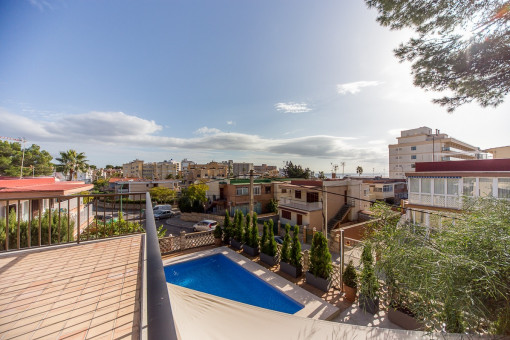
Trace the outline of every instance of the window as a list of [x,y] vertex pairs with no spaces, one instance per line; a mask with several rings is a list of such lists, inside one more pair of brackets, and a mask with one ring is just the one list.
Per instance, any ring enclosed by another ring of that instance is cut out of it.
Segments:
[[261,193],[261,187],[259,186],[255,186],[253,187],[254,191],[254,195],[260,195]]
[[265,186],[265,194],[271,194],[271,186]]
[[418,148],[416,146],[412,146],[411,149],[411,151],[414,151]]
[[236,190],[236,195],[239,196],[244,195],[248,195],[248,187],[237,187]]
[[417,158],[417,156],[415,155],[411,155],[411,159],[413,159],[413,160]]
[[474,196],[475,186],[476,179],[474,178],[463,178],[463,195],[468,196]]
[[410,192],[415,193],[419,193],[419,183],[420,179],[418,178],[411,177],[410,180]]
[[445,193],[445,179],[443,178],[435,178],[434,181],[434,193],[437,195],[444,195]]
[[492,182],[493,182],[492,178],[479,178],[479,195],[482,197],[492,196],[493,191],[492,190]]
[[308,203],[314,202],[318,202],[319,201],[319,197],[318,192],[307,192],[307,198],[306,198]]
[[282,210],[282,218],[290,220],[291,218],[291,213],[290,211]]
[[415,163],[411,164],[411,168],[415,168],[417,166],[414,164]]
[[393,186],[391,185],[384,185],[383,188],[383,192],[392,192],[393,190]]
[[283,193],[287,193],[287,189],[284,188],[283,187],[281,192]]
[[447,181],[447,194],[450,195],[458,195],[459,193],[459,179],[457,178],[448,178]]
[[504,198],[509,199],[510,197],[510,178],[499,178],[498,181],[498,198]]
[[295,190],[295,198],[297,199],[301,199],[301,190]]
[[421,181],[421,193],[431,193],[431,179],[429,178],[422,178]]

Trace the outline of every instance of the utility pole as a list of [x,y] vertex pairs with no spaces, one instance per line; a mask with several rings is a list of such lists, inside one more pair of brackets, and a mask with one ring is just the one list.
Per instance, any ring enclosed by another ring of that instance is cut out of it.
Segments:
[[344,171],[345,163],[343,160],[340,164],[342,167],[342,179],[344,176]]
[[327,241],[328,237],[328,228],[327,209],[327,192],[325,186],[325,181],[323,181],[322,184],[322,191],[323,211],[323,219],[324,227],[323,231]]
[[254,203],[254,169],[250,170],[250,197],[249,210],[249,214],[252,215],[253,215]]

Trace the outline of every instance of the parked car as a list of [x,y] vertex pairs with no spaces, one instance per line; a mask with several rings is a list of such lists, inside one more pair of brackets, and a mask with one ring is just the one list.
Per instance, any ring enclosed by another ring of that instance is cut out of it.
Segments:
[[279,244],[283,244],[283,238],[280,236],[276,235],[275,237],[274,235],[274,240]]
[[205,231],[214,230],[218,224],[218,222],[213,220],[203,220],[193,225],[193,231]]
[[156,210],[154,213],[154,217],[156,220],[161,219],[171,218],[174,214],[171,210]]
[[167,210],[171,211],[172,210],[172,206],[170,205],[156,205],[155,207],[154,205],[153,211],[155,212],[161,210]]

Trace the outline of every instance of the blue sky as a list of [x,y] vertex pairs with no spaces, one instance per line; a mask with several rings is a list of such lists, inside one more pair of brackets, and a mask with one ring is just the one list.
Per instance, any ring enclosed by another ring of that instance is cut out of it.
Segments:
[[375,11],[367,9],[363,1],[284,1],[194,0],[188,1],[2,0],[0,7],[0,136],[23,136],[56,156],[61,151],[72,148],[85,152],[92,165],[121,164],[137,158],[149,161],[186,158],[199,162],[229,160],[273,164],[281,167],[286,160],[330,173],[332,163],[346,162],[345,172],[354,172],[357,165],[362,165],[367,173],[388,171],[387,144],[394,143],[400,129],[428,126],[482,148],[509,145],[508,134],[510,103],[484,109],[474,104],[463,107],[451,114],[429,101],[437,95],[413,87],[409,64],[398,62],[391,51],[410,36],[411,32],[392,31],[377,24]]

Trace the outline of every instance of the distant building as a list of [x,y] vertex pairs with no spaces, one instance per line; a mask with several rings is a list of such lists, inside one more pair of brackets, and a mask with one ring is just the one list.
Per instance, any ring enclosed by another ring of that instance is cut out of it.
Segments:
[[142,167],[142,177],[148,179],[158,179],[157,168],[157,163],[155,162],[146,162],[148,163],[144,163]]
[[157,163],[157,171],[156,169],[158,179],[165,179],[171,175],[171,177],[175,178],[180,174],[181,168],[181,164],[180,162],[176,162],[172,160],[168,161],[165,160],[165,161]]
[[144,161],[140,160],[137,159],[129,163],[123,164],[123,175],[126,177],[134,177],[139,178],[143,177],[143,167]]
[[250,171],[255,169],[254,168],[253,163],[247,163],[244,162],[240,163],[233,163],[233,176],[236,178],[249,178],[250,172]]
[[[179,182],[178,180],[157,180],[135,179],[123,179],[110,182],[113,183],[115,193],[125,193],[134,194],[129,196],[130,199],[136,200],[140,199],[140,195],[135,195],[135,193],[144,193],[149,192],[151,188],[158,187],[163,187],[171,189],[177,192],[180,191]],[[144,199],[144,195],[142,199]]]
[[407,199],[408,192],[407,191],[407,184],[405,180],[401,179],[377,178],[360,178],[363,182],[362,187],[363,199],[370,201],[383,201],[390,204],[400,204],[401,199]]
[[407,212],[409,217],[414,222],[428,225],[432,224],[430,212],[446,211],[455,212],[462,209],[462,197],[493,197],[503,199],[510,199],[510,159],[490,159],[488,160],[471,160],[451,162],[434,162],[416,163],[416,172],[408,173],[408,200],[406,207],[415,209]]
[[213,162],[205,164],[193,164],[189,163],[186,170],[182,169],[182,175],[185,180],[188,184],[193,183],[198,180],[202,180],[217,179],[227,178],[228,170],[228,165],[223,163]]
[[486,158],[486,154],[479,148],[449,136],[437,130],[433,133],[431,128],[426,127],[419,127],[421,128],[401,131],[401,136],[397,137],[398,143],[389,145],[389,178],[404,178],[406,173],[415,171],[415,164],[418,162],[432,162],[462,160],[469,160],[482,159]]
[[277,177],[279,176],[279,172],[276,166],[266,165],[268,164],[263,164],[261,165],[255,165],[254,168],[255,173],[265,177]]
[[510,158],[510,146],[505,146],[501,147],[497,147],[486,149],[485,152],[487,152],[493,156],[493,159],[501,159]]

